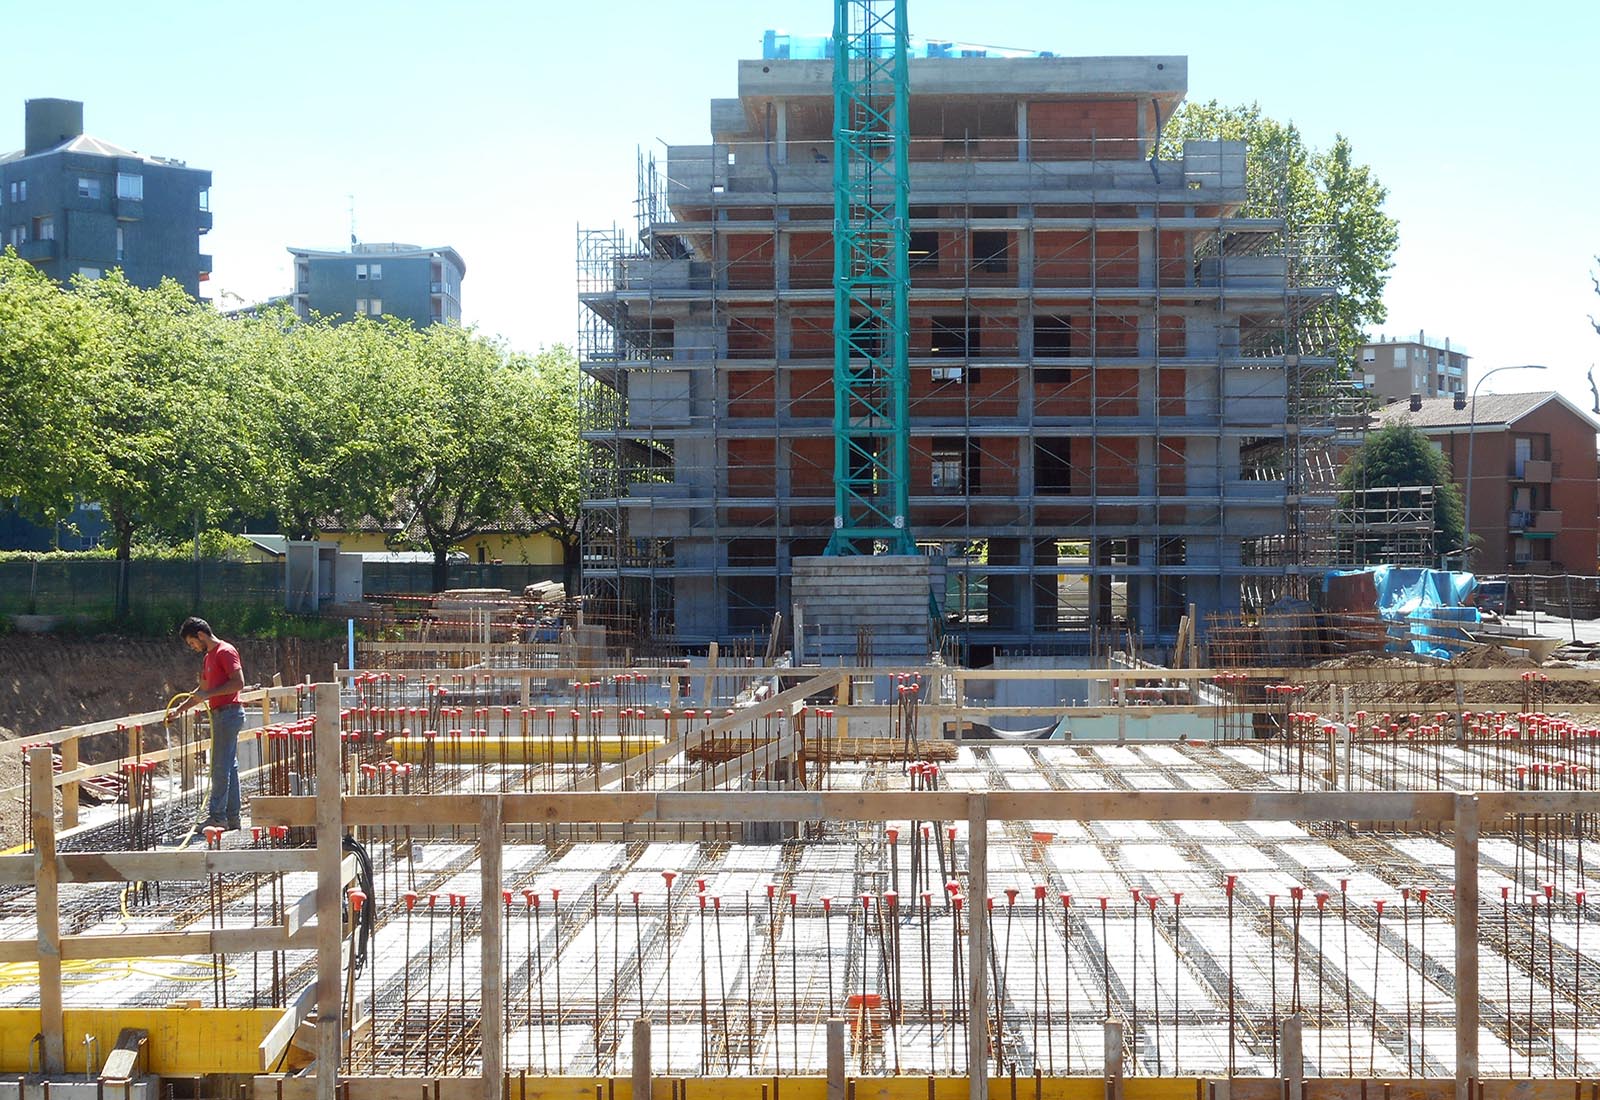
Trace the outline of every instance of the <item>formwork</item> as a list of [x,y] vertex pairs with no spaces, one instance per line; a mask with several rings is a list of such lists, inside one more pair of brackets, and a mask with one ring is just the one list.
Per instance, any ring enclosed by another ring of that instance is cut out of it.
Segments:
[[[201,1096],[581,1095],[870,1091],[982,1098],[997,1089],[1052,1096],[1232,1094],[1588,1096],[1600,1069],[1591,859],[1600,804],[1589,670],[1418,669],[1400,677],[1383,668],[1006,670],[949,668],[535,669],[487,665],[472,670],[359,672],[262,700],[246,831],[186,839],[198,729],[133,742],[141,758],[53,772],[48,745],[28,754],[32,851],[0,857],[0,945],[12,979],[0,991],[0,1082],[33,1066],[80,1074],[130,1026],[151,1031],[150,1064]],[[54,797],[97,771],[130,777],[129,801],[62,828]],[[1023,742],[956,736],[1002,718],[1059,722],[1053,739]],[[1453,706],[1406,707],[1407,692],[1424,682],[1459,697]],[[1023,687],[1089,703],[1014,702]]]

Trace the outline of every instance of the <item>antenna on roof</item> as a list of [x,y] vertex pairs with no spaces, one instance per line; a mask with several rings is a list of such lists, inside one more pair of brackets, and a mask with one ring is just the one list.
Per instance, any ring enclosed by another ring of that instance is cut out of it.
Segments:
[[347,195],[350,233],[350,243],[353,249],[358,243],[358,239],[356,231],[355,206],[354,194]]

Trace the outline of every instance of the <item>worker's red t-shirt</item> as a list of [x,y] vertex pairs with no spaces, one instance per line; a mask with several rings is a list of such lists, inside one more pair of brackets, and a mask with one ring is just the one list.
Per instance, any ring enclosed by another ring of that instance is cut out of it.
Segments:
[[[204,689],[211,690],[227,682],[242,666],[240,657],[235,647],[225,641],[219,641],[215,647],[207,651],[203,659],[202,674],[202,685]],[[214,710],[237,704],[239,700],[238,692],[212,697],[207,700],[209,709]]]

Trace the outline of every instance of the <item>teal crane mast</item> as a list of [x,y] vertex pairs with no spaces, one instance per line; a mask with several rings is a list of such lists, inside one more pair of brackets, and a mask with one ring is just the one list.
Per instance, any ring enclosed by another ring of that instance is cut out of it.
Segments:
[[908,38],[905,0],[834,0],[834,274],[835,518],[827,554],[917,553],[909,523],[908,216]]

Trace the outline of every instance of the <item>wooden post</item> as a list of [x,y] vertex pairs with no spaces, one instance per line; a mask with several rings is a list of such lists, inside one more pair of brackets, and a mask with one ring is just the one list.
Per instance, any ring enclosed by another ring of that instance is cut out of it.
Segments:
[[632,1095],[634,1100],[650,1100],[652,1087],[651,1048],[651,1024],[648,1019],[636,1018],[633,1025]]
[[987,878],[987,794],[974,794],[968,798],[968,840],[969,854],[967,904],[969,919],[969,1100],[987,1100],[988,1050],[988,948]]
[[339,689],[335,683],[315,685],[315,759],[316,769],[317,963],[316,1100],[336,1100],[342,1040],[345,1024],[342,1003],[342,811]]
[[702,701],[702,708],[711,707],[714,682],[718,665],[719,649],[717,642],[711,641],[708,646],[706,672],[703,684]]
[[[77,781],[68,781],[61,786],[61,827],[63,831],[75,828],[79,823],[79,785]],[[79,746],[77,737],[66,737],[61,744],[62,771],[68,773],[78,769],[80,761]]]
[[64,1029],[62,1004],[61,949],[52,749],[47,745],[29,749],[27,762],[30,774],[30,812],[32,819],[36,892],[36,924],[43,1046],[42,1059],[45,1073],[64,1074]]
[[1303,1100],[1304,1067],[1302,1038],[1303,1034],[1301,1015],[1295,1013],[1284,1019],[1281,1025],[1282,1075],[1286,1100]]
[[1478,938],[1479,894],[1479,801],[1477,795],[1463,794],[1455,798],[1454,848],[1455,908],[1455,1014],[1456,1100],[1470,1100],[1479,1069],[1479,971]]
[[1106,1019],[1103,1026],[1103,1061],[1105,1100],[1122,1100],[1123,1092],[1123,1026],[1120,1021]]
[[827,1073],[826,1100],[846,1100],[847,1090],[845,1035],[845,1020],[838,1018],[830,1018],[826,1025]]
[[505,1007],[502,961],[504,914],[501,882],[503,855],[502,802],[500,796],[485,796],[482,802],[479,833],[482,906],[480,1021],[483,1093],[484,1100],[501,1100],[505,1061],[504,1011]]

